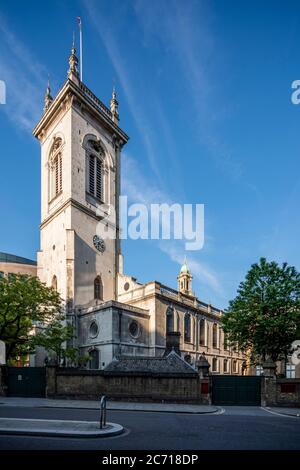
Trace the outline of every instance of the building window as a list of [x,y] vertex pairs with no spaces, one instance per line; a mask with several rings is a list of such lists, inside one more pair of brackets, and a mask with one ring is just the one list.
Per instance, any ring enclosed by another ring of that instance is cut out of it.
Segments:
[[191,340],[191,318],[190,314],[186,313],[184,319],[184,341],[186,342],[190,342]]
[[89,362],[89,368],[92,369],[99,369],[99,351],[96,349],[95,349],[89,352],[90,359]]
[[223,344],[224,350],[228,350],[228,341],[227,336],[224,332],[224,342]]
[[213,372],[217,372],[218,370],[218,360],[217,358],[213,358],[212,361],[212,370]]
[[140,334],[140,329],[139,324],[135,321],[131,321],[131,323],[129,325],[129,331],[130,335],[134,338],[137,338]]
[[237,362],[235,359],[232,364],[233,373],[237,373]]
[[202,318],[200,321],[200,341],[199,341],[201,346],[204,346],[205,344],[205,320]]
[[260,365],[256,365],[255,371],[255,375],[258,376],[262,376],[263,374],[263,367]]
[[224,373],[228,373],[228,360],[226,359],[224,359],[223,368]]
[[94,197],[102,201],[103,199],[103,173],[102,162],[99,158],[94,155],[90,155],[88,159],[88,193]]
[[91,338],[94,338],[98,336],[99,330],[98,324],[94,321],[93,321],[90,326],[89,330],[89,334]]
[[89,139],[87,146],[87,193],[102,202],[104,199],[104,195],[103,172],[104,152],[99,142],[95,140]]
[[57,278],[55,274],[52,278],[51,286],[53,290],[57,291]]
[[97,276],[94,281],[94,299],[97,300],[103,300],[103,285],[102,280],[100,276]]
[[216,323],[214,323],[213,326],[213,348],[217,348],[218,346],[218,327]]
[[295,365],[288,363],[286,365],[286,378],[294,379],[295,377],[295,367],[296,369]]
[[170,333],[174,331],[174,312],[173,308],[169,307],[168,306],[166,313],[166,333]]
[[59,194],[62,190],[62,155],[60,154],[55,157],[55,158],[53,162],[54,184],[54,192],[53,197],[54,197]]
[[62,176],[62,138],[56,138],[51,149],[50,156],[49,161],[50,159],[50,200],[57,196],[60,192],[61,194],[63,181]]

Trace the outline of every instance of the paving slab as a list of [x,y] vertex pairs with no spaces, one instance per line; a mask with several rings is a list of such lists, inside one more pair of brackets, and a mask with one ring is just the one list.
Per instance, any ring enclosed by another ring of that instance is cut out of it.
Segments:
[[[219,412],[220,408],[213,406],[207,405],[172,403],[127,402],[113,401],[107,400],[107,410],[132,411],[157,412],[176,413],[206,414]],[[29,407],[42,407],[86,409],[100,409],[100,401],[86,400],[53,399],[38,398],[0,397],[0,406]]]
[[267,407],[269,410],[279,414],[290,416],[299,417],[300,419],[300,408],[286,407]]
[[124,433],[124,428],[120,424],[112,423],[108,423],[104,429],[99,429],[99,422],[94,422],[62,420],[27,419],[17,418],[0,418],[0,434],[11,435],[27,435],[44,436],[67,437],[90,438],[110,437]]

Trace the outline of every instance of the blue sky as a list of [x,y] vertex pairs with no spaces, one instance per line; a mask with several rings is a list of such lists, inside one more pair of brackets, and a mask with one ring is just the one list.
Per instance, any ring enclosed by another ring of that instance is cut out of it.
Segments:
[[48,73],[54,95],[65,80],[73,30],[77,30],[75,16],[82,16],[84,35],[84,81],[103,102],[109,103],[113,81],[116,85],[120,105],[121,127],[131,136],[123,156],[123,190],[132,201],[194,203],[205,203],[205,245],[201,251],[185,253],[181,242],[123,241],[126,272],[143,281],[156,279],[175,288],[178,271],[186,253],[194,275],[193,288],[200,299],[222,307],[235,295],[237,287],[250,265],[262,256],[281,262],[286,261],[300,269],[300,224],[298,215],[300,190],[299,164],[300,142],[299,135],[300,107],[291,104],[291,83],[300,77],[300,4],[296,1],[224,1],[162,0],[43,1],[0,1],[0,78],[7,84],[7,105],[0,105],[1,164],[0,171],[0,207],[1,215],[0,250],[32,258],[39,246],[40,198],[39,146],[30,133],[41,114]]

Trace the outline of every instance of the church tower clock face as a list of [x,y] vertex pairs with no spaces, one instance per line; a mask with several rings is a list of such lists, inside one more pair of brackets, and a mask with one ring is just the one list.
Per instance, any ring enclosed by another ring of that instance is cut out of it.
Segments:
[[99,252],[103,253],[105,250],[105,243],[103,239],[97,235],[96,234],[93,238],[93,243],[95,247]]

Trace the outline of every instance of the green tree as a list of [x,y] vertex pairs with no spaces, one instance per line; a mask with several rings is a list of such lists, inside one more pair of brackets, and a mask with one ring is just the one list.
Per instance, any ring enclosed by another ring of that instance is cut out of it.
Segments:
[[25,275],[16,275],[11,278],[0,278],[0,339],[6,343],[6,359],[9,361],[31,352],[33,347],[32,338],[33,331],[36,325],[50,323],[61,310],[61,300],[58,293],[41,282],[38,278]]
[[300,337],[300,275],[295,268],[284,263],[281,267],[275,262],[268,262],[265,258],[261,258],[259,263],[252,265],[244,280],[239,286],[236,298],[229,302],[229,306],[222,318],[223,330],[230,344],[235,345],[244,352],[251,352],[253,363],[270,358],[274,361],[286,358],[290,351],[292,342]]
[[54,352],[55,354],[57,364],[60,365],[62,359],[69,359],[73,363],[77,362],[77,349],[68,347],[66,347],[66,343],[74,337],[74,327],[70,324],[64,322],[64,317],[61,315],[54,320],[50,323],[41,331],[36,334],[32,339],[32,344],[35,346],[41,346],[45,348],[48,352]]

